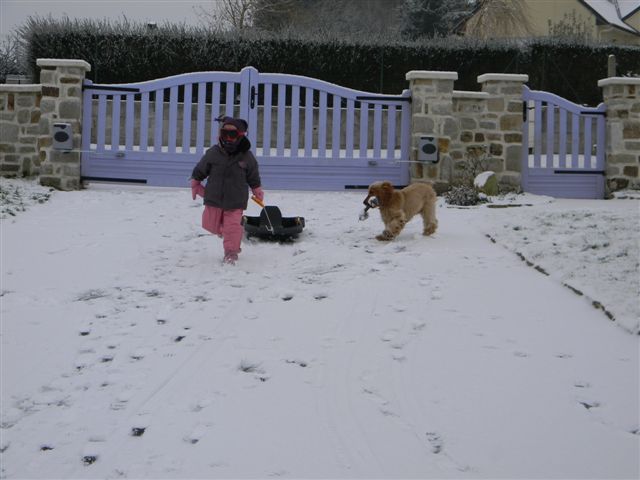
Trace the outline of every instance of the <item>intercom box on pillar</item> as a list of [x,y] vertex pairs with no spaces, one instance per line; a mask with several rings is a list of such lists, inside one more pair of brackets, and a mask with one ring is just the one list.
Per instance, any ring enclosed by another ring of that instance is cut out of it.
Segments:
[[439,151],[436,137],[428,136],[421,136],[419,140],[418,151],[418,161],[426,163],[439,163]]
[[73,136],[72,127],[70,123],[53,123],[53,142],[52,146],[54,150],[69,151],[73,149]]

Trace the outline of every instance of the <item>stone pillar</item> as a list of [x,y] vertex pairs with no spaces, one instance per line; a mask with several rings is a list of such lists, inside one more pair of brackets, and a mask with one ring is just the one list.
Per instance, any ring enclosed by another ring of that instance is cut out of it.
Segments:
[[[454,81],[458,79],[458,72],[422,71],[411,71],[406,74],[406,78],[410,83],[412,102],[411,135],[411,146],[410,153],[412,181],[431,181],[439,193],[448,189],[452,167],[450,152],[451,143],[458,138],[460,129],[458,120],[453,115],[453,91]],[[435,164],[423,164],[418,162],[418,149],[421,136],[432,136],[436,138],[440,154],[440,161]]]
[[[36,63],[41,68],[40,77],[40,82],[42,86],[41,113],[39,136],[40,184],[63,190],[75,190],[81,188],[80,174],[82,111],[82,85],[86,74],[91,68],[89,64],[82,60],[54,59],[38,59]],[[71,124],[73,135],[73,151],[67,152],[53,150],[52,146],[53,124],[58,122]]]
[[21,84],[13,85],[1,84],[0,89],[0,176],[30,176],[38,173],[39,158],[37,149],[40,115],[41,86]]
[[521,186],[522,155],[523,102],[522,97],[522,86],[529,80],[528,75],[516,74],[500,74],[490,73],[478,76],[477,80],[481,85],[481,90],[489,94],[486,111],[480,123],[480,127],[483,131],[488,144],[488,153],[491,158],[489,168],[496,173],[499,184],[512,188]]
[[598,81],[598,86],[603,88],[603,99],[607,107],[606,122],[606,171],[607,185],[610,191],[614,191],[627,188],[640,189],[640,78],[630,77],[612,77]]

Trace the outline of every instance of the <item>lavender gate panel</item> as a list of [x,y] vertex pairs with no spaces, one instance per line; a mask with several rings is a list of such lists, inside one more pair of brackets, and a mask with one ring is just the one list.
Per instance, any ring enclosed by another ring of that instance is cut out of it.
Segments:
[[[250,124],[249,138],[260,163],[264,186],[270,188],[329,190],[342,189],[346,186],[365,186],[376,180],[387,179],[398,185],[408,182],[408,165],[410,113],[410,93],[407,89],[402,95],[383,95],[352,90],[312,78],[279,74],[262,74],[250,66],[239,72],[201,72],[130,84],[96,85],[86,82],[85,86],[95,89],[90,93],[85,91],[83,109],[86,119],[83,128],[86,149],[82,161],[82,174],[85,178],[140,182],[155,185],[186,186],[191,170],[209,144],[217,142],[217,124],[213,121],[222,113],[243,116]],[[148,148],[150,132],[153,136],[153,150]],[[275,149],[271,142],[272,131],[275,135]],[[356,150],[355,135],[360,139]],[[121,108],[123,95],[127,104]],[[278,102],[273,105],[274,93]],[[153,102],[153,113],[148,105]],[[91,143],[91,133],[96,140]],[[122,123],[122,108],[125,112]],[[197,95],[193,90],[197,84]]]
[[217,143],[217,137],[218,137],[216,125],[216,120],[221,114],[220,110],[221,98],[221,87],[220,82],[211,82],[211,98],[210,125],[208,139],[209,137],[209,145],[213,145]]
[[332,158],[340,158],[341,144],[341,104],[342,100],[340,96],[337,95],[333,95],[332,118]]
[[205,126],[206,97],[206,82],[199,82],[198,85],[197,101],[196,132],[196,153],[201,156],[204,152]]
[[323,91],[320,91],[319,96],[319,111],[318,134],[318,158],[323,158],[326,156],[327,126],[327,92]]
[[153,142],[154,152],[161,153],[163,144],[162,142],[163,136],[164,110],[164,89],[155,90],[154,126],[155,124],[154,133],[154,137]]
[[[564,198],[604,198],[604,153],[605,149],[604,118],[606,108],[603,103],[594,108],[583,107],[548,92],[533,91],[524,86],[523,91],[523,101],[525,105],[532,101],[534,105],[534,114],[526,113],[523,128],[522,186],[526,192]],[[534,143],[532,155],[525,146],[529,141],[528,135],[531,121],[533,121]],[[592,160],[593,124],[592,118],[596,118],[596,159]],[[542,148],[541,139],[544,133],[545,140],[546,161],[541,161],[540,154]],[[545,120],[546,132],[543,128],[541,108],[542,103],[547,105]]]
[[181,146],[182,148],[182,152],[190,151],[192,141],[191,143],[192,107],[192,98],[193,84],[186,84],[184,87],[183,112],[182,142]]
[[278,85],[278,98],[277,111],[276,136],[277,134],[276,146],[277,156],[284,156],[285,138],[285,132],[286,120],[285,116],[286,102],[286,85]]
[[305,86],[305,123],[304,146],[305,144],[304,153],[305,157],[309,159],[312,155],[313,145],[313,111],[314,113],[313,104],[314,92],[312,88]]
[[140,151],[148,151],[148,140],[149,118],[149,92],[144,92],[141,96],[141,107],[140,130]]
[[134,135],[134,131],[135,101],[135,96],[132,92],[126,95],[125,129],[125,150],[131,151],[133,148]]
[[395,151],[396,141],[395,142],[396,130],[396,105],[389,105],[387,112],[387,127],[386,150],[386,159],[392,159]]
[[296,85],[292,87],[291,120],[291,128],[290,132],[291,138],[291,151],[293,155],[299,155],[299,146],[300,124],[300,86]]
[[174,154],[176,150],[177,127],[178,105],[178,87],[173,85],[170,89],[169,116],[168,131],[168,151],[170,154]]
[[120,124],[120,114],[121,96],[115,93],[112,98],[112,130],[111,135],[110,150],[117,151],[119,148],[120,140],[119,142]]

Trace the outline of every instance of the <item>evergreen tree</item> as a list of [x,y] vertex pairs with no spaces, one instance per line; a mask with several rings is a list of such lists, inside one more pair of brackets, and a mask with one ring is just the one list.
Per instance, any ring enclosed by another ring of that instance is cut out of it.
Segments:
[[400,30],[407,38],[430,37],[438,35],[447,35],[452,33],[461,20],[470,14],[475,4],[474,0],[404,0],[399,10],[400,24]]

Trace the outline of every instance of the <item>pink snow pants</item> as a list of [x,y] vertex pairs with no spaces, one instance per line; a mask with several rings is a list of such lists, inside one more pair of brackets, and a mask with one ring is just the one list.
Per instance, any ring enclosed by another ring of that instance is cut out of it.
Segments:
[[225,255],[230,254],[238,254],[241,250],[240,246],[243,233],[243,229],[241,222],[243,211],[242,209],[226,210],[216,207],[205,205],[202,217],[202,227],[213,234],[223,238],[223,246]]

